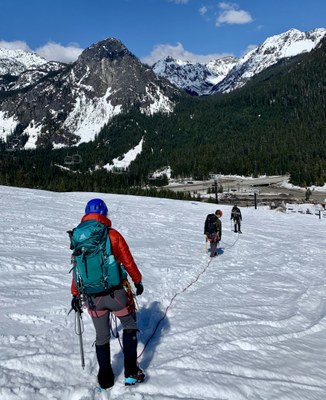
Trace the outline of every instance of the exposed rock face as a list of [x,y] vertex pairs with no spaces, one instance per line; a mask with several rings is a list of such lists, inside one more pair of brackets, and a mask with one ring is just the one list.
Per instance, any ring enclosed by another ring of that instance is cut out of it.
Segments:
[[55,63],[42,64],[14,75],[12,68],[9,74],[3,75],[0,80],[0,131],[3,130],[2,137],[6,137],[19,127],[20,136],[27,137],[26,149],[47,143],[62,144],[72,144],[92,140],[100,130],[114,115],[127,110],[133,106],[138,106],[144,113],[163,112],[171,112],[174,106],[173,97],[178,94],[178,90],[168,82],[161,79],[149,68],[144,65],[118,40],[110,38],[95,44],[85,50],[74,64],[70,65]]

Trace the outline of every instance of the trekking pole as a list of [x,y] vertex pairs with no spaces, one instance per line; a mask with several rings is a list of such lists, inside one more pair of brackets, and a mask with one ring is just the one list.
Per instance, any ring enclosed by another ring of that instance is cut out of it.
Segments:
[[81,314],[82,312],[80,308],[79,307],[77,312],[76,310],[75,317],[75,331],[79,338],[80,351],[81,361],[81,365],[84,370],[85,367],[85,363],[84,352],[82,335],[84,331],[84,327]]
[[[84,331],[84,325],[82,319],[82,312],[81,308],[82,304],[81,298],[79,296],[79,305],[77,309],[76,311],[75,309],[75,332],[79,337],[80,354],[81,358],[81,365],[84,370],[85,364],[83,342],[82,335]],[[68,316],[73,309],[72,307],[68,313]]]

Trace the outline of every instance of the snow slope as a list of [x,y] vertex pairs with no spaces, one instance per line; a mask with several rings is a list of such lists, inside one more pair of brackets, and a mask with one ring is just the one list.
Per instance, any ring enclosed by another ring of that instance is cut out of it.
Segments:
[[[77,400],[96,399],[101,396],[95,392],[97,367],[94,346],[94,329],[87,313],[83,313],[86,368],[81,370],[78,339],[74,332],[74,314],[67,315],[70,307],[70,251],[66,231],[76,225],[83,213],[85,203],[92,197],[101,196],[107,203],[113,224],[125,237],[143,274],[144,292],[139,298],[139,362],[148,375],[145,383],[128,389],[123,386],[123,363],[119,340],[112,338],[112,362],[117,381],[110,394],[110,399],[179,400],[246,400],[324,400],[326,396],[325,372],[326,368],[326,293],[325,244],[326,220],[311,215],[285,214],[263,208],[243,208],[243,236],[231,232],[229,206],[219,206],[223,211],[223,235],[219,256],[211,261],[205,251],[203,225],[207,213],[214,211],[216,206],[204,203],[93,193],[57,193],[0,186],[0,302],[2,310],[0,317],[0,400]],[[156,334],[148,341],[156,328]]]
[[0,48],[0,75],[10,74],[17,76],[28,69],[34,69],[43,66],[47,63],[47,60],[37,54],[18,49],[15,50],[3,48]]

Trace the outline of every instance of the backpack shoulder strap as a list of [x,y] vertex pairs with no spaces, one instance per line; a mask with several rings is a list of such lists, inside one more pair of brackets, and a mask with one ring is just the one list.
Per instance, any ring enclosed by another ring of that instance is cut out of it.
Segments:
[[109,229],[108,227],[107,232],[106,245],[105,252],[107,256],[109,256],[113,255],[111,247],[111,242],[109,232],[110,227]]

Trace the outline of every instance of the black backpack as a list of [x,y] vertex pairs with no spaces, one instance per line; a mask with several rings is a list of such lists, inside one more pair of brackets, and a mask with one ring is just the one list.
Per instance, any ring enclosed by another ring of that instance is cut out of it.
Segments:
[[240,219],[241,213],[240,209],[237,207],[233,207],[231,213],[231,218],[236,219]]
[[206,219],[205,224],[205,232],[212,234],[217,232],[217,228],[216,224],[217,218],[215,214],[209,214]]

